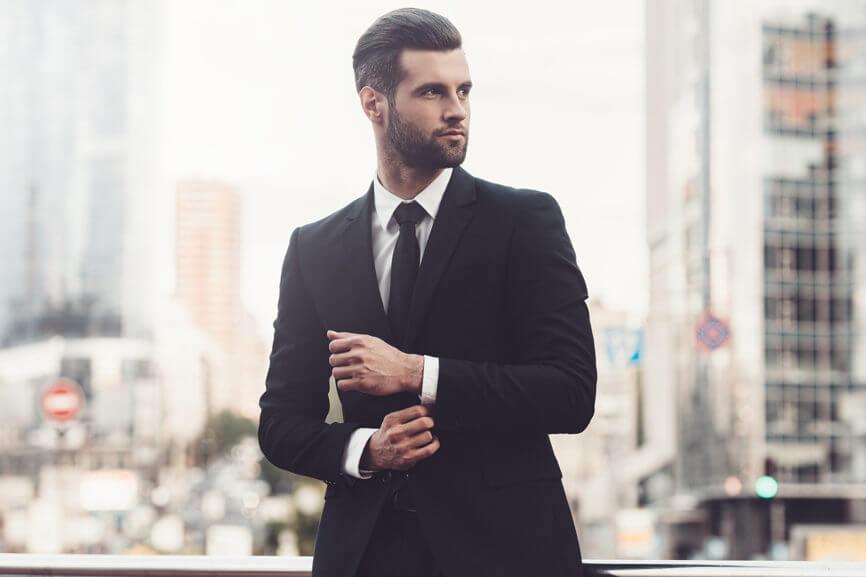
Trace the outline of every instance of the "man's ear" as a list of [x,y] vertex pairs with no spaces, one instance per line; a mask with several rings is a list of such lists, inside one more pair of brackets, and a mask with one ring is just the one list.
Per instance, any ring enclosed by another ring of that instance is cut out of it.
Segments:
[[370,121],[377,124],[383,123],[385,115],[385,108],[387,104],[383,94],[368,86],[364,86],[359,93],[362,109]]

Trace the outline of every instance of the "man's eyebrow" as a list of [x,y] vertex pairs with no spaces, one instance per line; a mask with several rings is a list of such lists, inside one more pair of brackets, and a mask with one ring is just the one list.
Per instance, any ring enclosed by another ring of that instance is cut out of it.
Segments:
[[433,82],[429,82],[421,85],[413,91],[414,93],[419,94],[423,93],[431,89],[439,89],[441,90],[446,88],[443,83]]
[[[414,90],[413,93],[417,94],[421,94],[431,89],[438,89],[443,90],[447,88],[445,84],[437,82],[430,82],[423,84]],[[460,88],[472,88],[472,81],[466,81],[460,85]]]

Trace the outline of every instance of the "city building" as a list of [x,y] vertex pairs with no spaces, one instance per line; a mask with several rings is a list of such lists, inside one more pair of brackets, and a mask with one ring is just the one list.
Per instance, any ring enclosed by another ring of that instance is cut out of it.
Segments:
[[0,346],[38,340],[57,333],[69,336],[146,336],[153,303],[152,241],[157,157],[157,51],[159,12],[148,0],[73,3],[38,0],[8,0],[0,4],[0,69],[5,79],[0,96],[0,219]]
[[209,411],[214,412],[229,408],[251,418],[258,418],[259,410],[257,402],[263,388],[268,352],[251,316],[244,308],[241,299],[241,196],[234,186],[216,181],[202,180],[187,180],[177,185],[175,223],[176,299],[188,310],[192,323],[212,339],[218,355],[224,356],[224,370],[214,375],[209,393]]
[[240,194],[235,187],[223,183],[203,181],[186,181],[177,186],[175,221],[176,227],[175,243],[176,251],[175,265],[176,297],[188,308],[193,322],[208,334],[226,351],[233,349],[236,330],[241,315],[240,266]]
[[[95,518],[99,511],[125,515],[133,509],[149,479],[155,479],[161,462],[162,392],[155,370],[152,342],[112,337],[76,339],[53,338],[0,349],[0,472],[0,517],[4,522],[4,548],[9,551],[56,553],[97,544],[111,525],[107,517]],[[51,395],[55,388],[63,388],[72,394]]]
[[[760,557],[787,558],[792,534],[800,525],[862,523],[866,518],[866,231],[866,168],[863,155],[866,111],[866,3],[855,0],[833,2],[765,0],[750,3],[703,0],[647,0],[647,231],[650,250],[650,309],[647,325],[647,391],[673,388],[676,413],[674,488],[671,498],[691,498],[706,515],[705,530],[722,556],[735,559]],[[709,555],[705,541],[674,544],[670,550],[678,557]]]
[[39,466],[39,459],[14,460],[16,454],[30,455],[40,447],[51,447],[53,435],[58,429],[43,415],[41,398],[47,387],[61,380],[71,381],[81,389],[82,407],[80,414],[69,422],[69,434],[64,441],[78,448],[93,448],[96,460],[112,466],[131,466],[135,463],[153,463],[157,458],[156,451],[160,435],[161,393],[155,368],[153,346],[149,341],[107,337],[103,338],[71,339],[53,337],[42,341],[24,344],[0,350],[0,398],[5,399],[0,409],[0,452],[4,461],[1,471],[9,473]]

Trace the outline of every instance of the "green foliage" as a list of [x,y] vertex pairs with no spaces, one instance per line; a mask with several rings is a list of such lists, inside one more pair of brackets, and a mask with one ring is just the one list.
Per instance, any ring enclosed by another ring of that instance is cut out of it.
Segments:
[[270,488],[270,493],[274,495],[279,494],[290,493],[296,485],[298,476],[274,465],[263,456],[259,461],[260,471],[260,477],[267,482]]
[[247,436],[257,436],[258,424],[253,420],[228,410],[224,410],[214,415],[210,416],[206,422],[204,429],[198,443],[200,460],[205,463],[214,458],[225,455],[242,439]]
[[305,556],[311,556],[314,552],[316,536],[320,520],[319,515],[305,515],[299,513],[294,524],[294,529],[297,535],[298,541],[298,550],[300,555]]

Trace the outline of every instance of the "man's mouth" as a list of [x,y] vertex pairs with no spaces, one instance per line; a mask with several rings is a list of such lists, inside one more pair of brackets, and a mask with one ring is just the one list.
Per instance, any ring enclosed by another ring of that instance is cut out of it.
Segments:
[[455,130],[451,130],[443,132],[440,136],[453,139],[457,139],[463,137],[465,137],[465,133],[463,131]]

